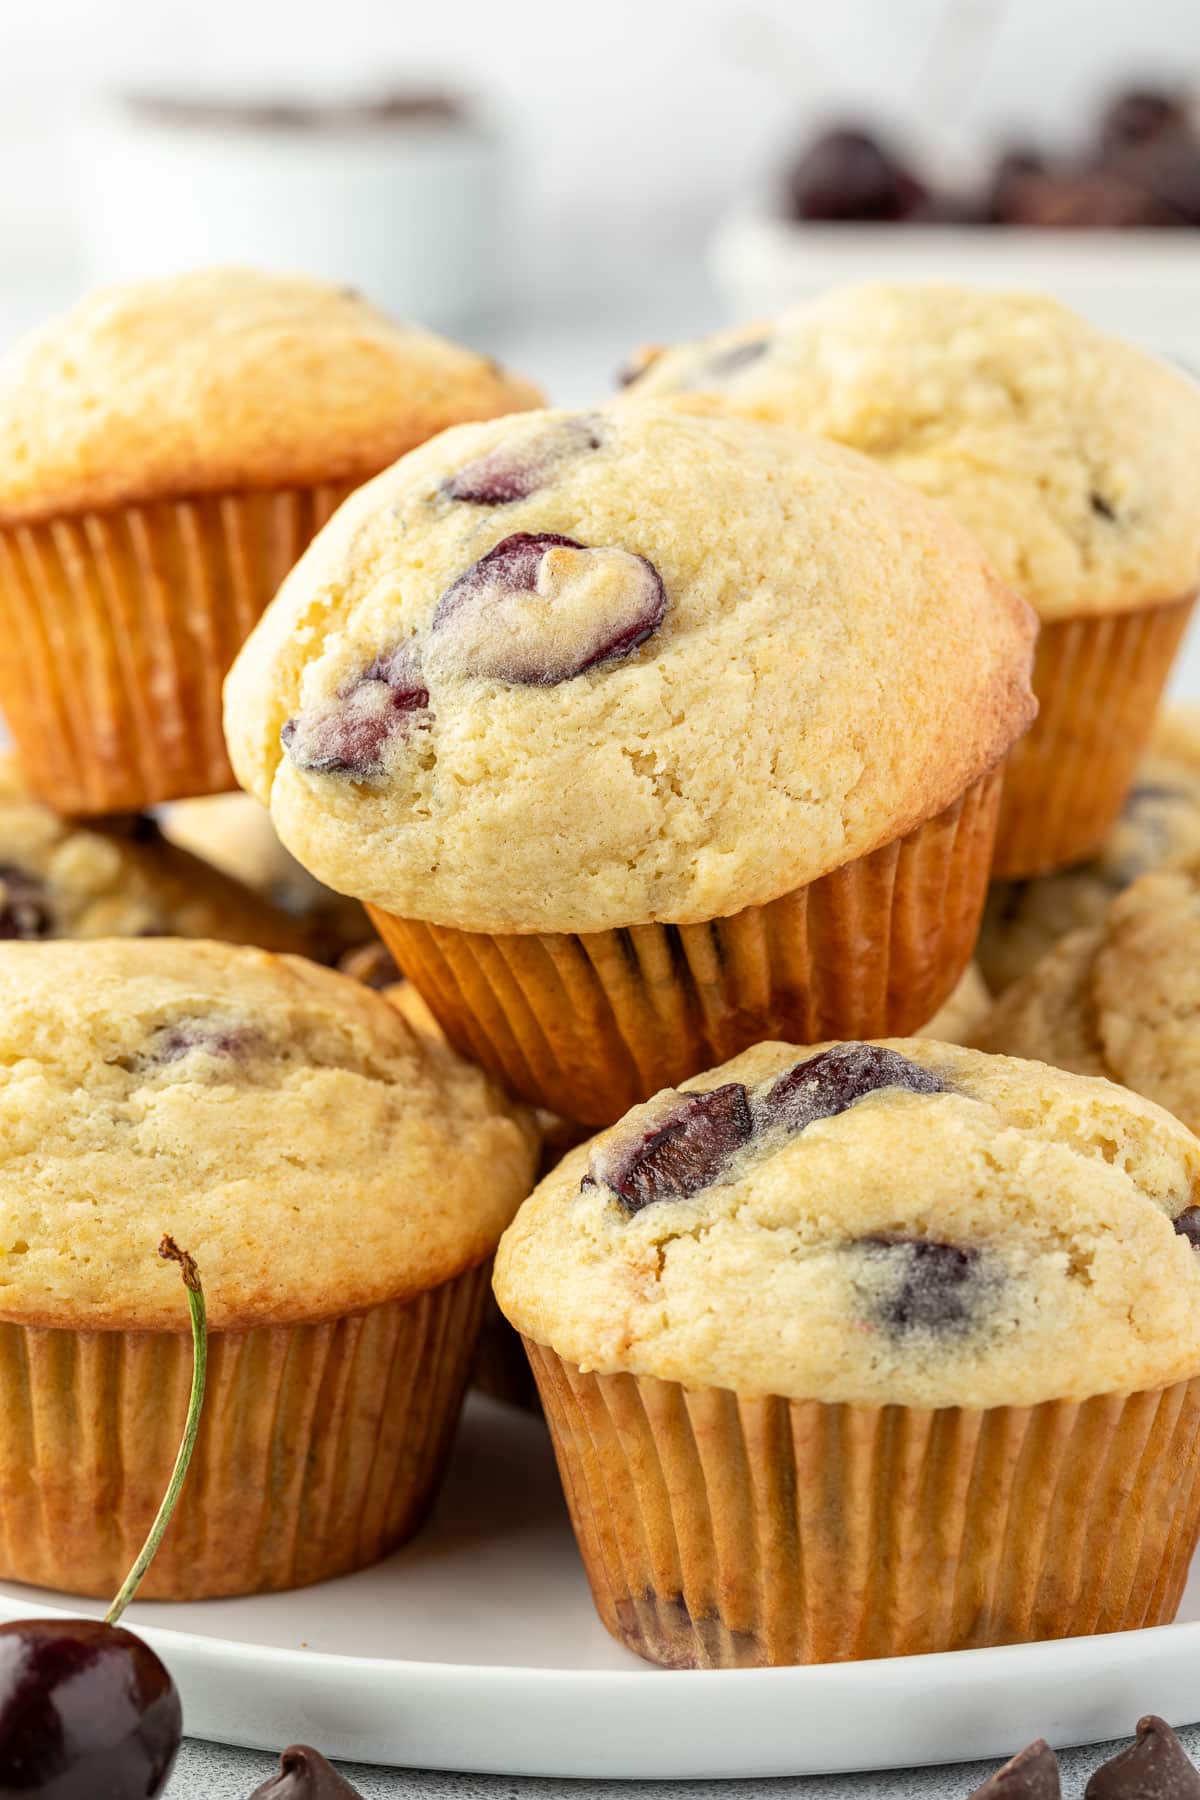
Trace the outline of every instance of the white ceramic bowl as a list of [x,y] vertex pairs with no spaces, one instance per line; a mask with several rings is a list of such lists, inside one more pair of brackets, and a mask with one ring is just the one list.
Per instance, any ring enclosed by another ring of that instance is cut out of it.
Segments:
[[500,300],[497,230],[502,154],[493,132],[472,117],[457,114],[293,125],[160,113],[113,104],[96,107],[81,122],[80,171],[85,274],[91,284],[211,265],[238,264],[309,273],[353,285],[396,315],[450,328],[495,312]]

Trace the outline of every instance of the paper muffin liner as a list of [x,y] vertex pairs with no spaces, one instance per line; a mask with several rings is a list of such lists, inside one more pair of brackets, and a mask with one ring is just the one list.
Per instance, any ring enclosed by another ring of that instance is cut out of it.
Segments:
[[526,1339],[551,1431],[570,1514],[599,1615],[612,1636],[647,1659],[672,1667],[746,1667],[896,1656],[1122,1630],[1170,1622],[1177,1611],[1200,1526],[1200,1377],[1139,1393],[977,1411],[789,1402],[636,1377],[587,1374]]
[[1084,860],[1099,849],[1116,822],[1151,734],[1159,702],[1195,603],[1196,596],[1113,615],[1071,618],[1043,625],[1037,646],[1032,684],[1040,707],[1035,724],[1010,753],[1000,812],[993,873],[998,879],[1042,875]]
[[956,985],[973,952],[985,896],[1002,775],[998,768],[969,788],[955,803],[902,838],[766,905],[697,925],[650,924],[590,934],[492,935],[457,931],[368,908],[395,959],[425,999],[452,1044],[523,1098],[569,1119],[600,1127],[617,1119],[633,1105],[768,1038],[811,1044],[829,1038],[909,1034],[934,1014]]
[[[211,1333],[208,1385],[199,1438],[179,1505],[140,1592],[145,1597],[179,1600],[281,1590],[317,1582],[376,1562],[417,1530],[435,1496],[452,1438],[475,1344],[490,1272],[484,1264],[416,1297],[324,1323]],[[48,1329],[0,1323],[0,1576],[85,1596],[114,1595],[135,1557],[169,1481],[185,1418],[193,1357],[188,1333]]]
[[221,688],[233,659],[287,572],[351,488],[343,483],[311,487],[221,494],[69,516],[0,530],[0,701],[29,783],[40,798],[61,813],[82,815],[141,809],[165,801],[236,787],[223,738]]

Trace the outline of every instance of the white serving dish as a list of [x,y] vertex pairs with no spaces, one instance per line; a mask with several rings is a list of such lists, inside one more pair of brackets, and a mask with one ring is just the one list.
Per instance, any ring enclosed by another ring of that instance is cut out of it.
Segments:
[[774,215],[765,205],[755,204],[735,211],[719,226],[711,247],[712,272],[730,313],[738,318],[769,314],[835,285],[875,279],[960,281],[971,285],[1050,289],[1104,328],[1132,337],[1161,352],[1200,364],[1200,231],[1058,231],[1009,228],[799,223]]
[[[163,1654],[180,1684],[190,1735],[273,1751],[299,1738],[338,1758],[393,1765],[560,1778],[688,1779],[784,1776],[1006,1756],[1040,1733],[1058,1747],[1128,1735],[1140,1714],[1155,1710],[1177,1726],[1200,1718],[1200,1566],[1176,1625],[1110,1636],[886,1661],[764,1671],[678,1672],[652,1668],[611,1642],[594,1615],[563,1507],[546,1434],[539,1420],[475,1397],[469,1404],[447,1487],[432,1522],[413,1544],[376,1569],[292,1594],[193,1605],[137,1605],[126,1619]],[[8,1619],[65,1610],[101,1613],[103,1606],[6,1584],[0,1588],[0,1617]]]

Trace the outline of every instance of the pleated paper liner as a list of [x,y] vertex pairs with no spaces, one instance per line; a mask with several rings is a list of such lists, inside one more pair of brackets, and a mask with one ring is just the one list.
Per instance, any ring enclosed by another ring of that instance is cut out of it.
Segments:
[[67,815],[103,814],[236,787],[222,733],[221,688],[231,663],[284,576],[351,487],[336,484],[274,491],[231,493],[76,515],[0,531],[0,702],[31,787],[48,804]]
[[1000,813],[993,872],[996,878],[1017,878],[1047,873],[1087,859],[1099,849],[1116,822],[1151,734],[1156,711],[1195,603],[1195,596],[1120,614],[1067,619],[1043,625],[1037,645],[1033,681],[1040,711],[1032,728],[1010,753]]
[[897,1656],[1123,1630],[1169,1622],[1177,1611],[1200,1526],[1200,1377],[1147,1392],[979,1411],[914,1409],[755,1399],[627,1375],[585,1375],[547,1349],[525,1340],[553,1438],[570,1513],[599,1614],[612,1636],[647,1659],[672,1667],[749,1667]]
[[898,839],[771,903],[698,925],[645,925],[591,934],[493,935],[455,931],[368,908],[378,931],[455,1046],[519,1095],[563,1117],[599,1127],[612,1122],[634,1104],[769,1037],[805,1044],[831,1038],[908,1034],[928,1020],[955,987],[974,950],[990,864],[1002,773],[996,768],[940,814]]
[[[211,1334],[208,1389],[196,1453],[175,1515],[142,1589],[145,1596],[178,1600],[280,1590],[320,1581],[376,1562],[416,1531],[436,1494],[457,1420],[491,1272],[485,1264],[409,1301],[389,1303],[352,1317],[313,1324]],[[134,1559],[168,1482],[186,1413],[192,1354],[188,1333],[49,1330],[0,1323],[0,1576],[81,1595],[112,1596]]]

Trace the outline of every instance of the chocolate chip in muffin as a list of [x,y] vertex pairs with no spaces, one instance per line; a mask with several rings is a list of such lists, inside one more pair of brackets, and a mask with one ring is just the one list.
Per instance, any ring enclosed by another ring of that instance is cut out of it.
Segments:
[[854,1246],[874,1267],[865,1291],[866,1309],[874,1321],[894,1336],[912,1332],[959,1335],[976,1325],[983,1291],[994,1282],[977,1250],[945,1242],[902,1236],[873,1236],[857,1240]]
[[410,645],[403,645],[378,655],[359,677],[342,689],[334,701],[306,709],[283,725],[280,741],[294,763],[307,772],[346,775],[367,779],[382,772],[392,740],[410,728],[429,705],[429,692],[422,682],[416,657]]
[[517,533],[507,537],[461,575],[442,596],[431,625],[430,658],[451,671],[520,685],[553,686],[629,654],[659,629],[666,611],[666,595],[659,573],[647,559],[616,547],[588,547],[558,533]]
[[15,940],[43,940],[54,936],[54,915],[44,883],[32,874],[11,865],[0,865],[0,939]]
[[798,1064],[781,1076],[755,1105],[757,1119],[764,1128],[780,1125],[797,1132],[818,1119],[836,1116],[870,1093],[889,1087],[903,1088],[918,1094],[944,1092],[944,1083],[936,1073],[889,1049],[868,1043],[853,1042],[840,1044]]
[[1019,1752],[968,1796],[968,1800],[1061,1800],[1061,1784],[1057,1756],[1044,1739],[1038,1739]]
[[1176,1734],[1162,1718],[1150,1714],[1138,1721],[1136,1741],[1099,1768],[1091,1777],[1085,1790],[1085,1800],[1200,1800],[1200,1774],[1187,1756]]
[[678,1107],[661,1117],[639,1140],[612,1153],[608,1148],[594,1162],[592,1173],[585,1177],[583,1186],[602,1184],[610,1188],[630,1216],[657,1202],[686,1199],[714,1183],[753,1133],[753,1123],[747,1089],[737,1082],[704,1092],[680,1094]]
[[602,446],[602,426],[598,417],[585,415],[557,421],[535,437],[502,444],[463,466],[443,482],[439,491],[449,499],[470,504],[490,506],[510,504],[528,497],[546,485],[564,463]]

